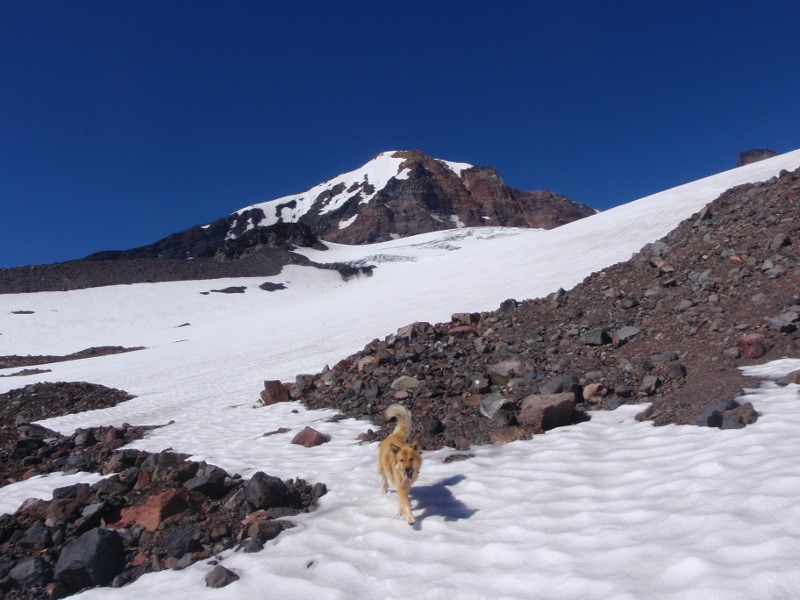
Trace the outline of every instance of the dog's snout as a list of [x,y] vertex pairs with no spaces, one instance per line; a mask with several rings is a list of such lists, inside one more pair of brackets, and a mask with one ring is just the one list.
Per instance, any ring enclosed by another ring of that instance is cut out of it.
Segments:
[[412,476],[414,471],[413,467],[406,467],[405,470],[406,474],[410,477]]

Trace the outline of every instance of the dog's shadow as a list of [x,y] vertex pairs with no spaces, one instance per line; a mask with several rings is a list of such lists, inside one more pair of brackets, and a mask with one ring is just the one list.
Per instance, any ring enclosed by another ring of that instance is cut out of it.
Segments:
[[413,486],[411,496],[416,502],[415,514],[417,521],[417,527],[425,518],[437,516],[441,517],[446,521],[456,521],[469,518],[476,513],[478,509],[472,509],[456,498],[449,488],[463,481],[467,477],[463,475],[456,475],[431,485]]

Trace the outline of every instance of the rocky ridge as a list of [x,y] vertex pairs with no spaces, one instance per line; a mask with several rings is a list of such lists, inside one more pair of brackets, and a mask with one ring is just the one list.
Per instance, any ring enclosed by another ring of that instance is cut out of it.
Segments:
[[651,403],[641,417],[660,425],[665,423],[722,425],[739,427],[758,418],[752,407],[737,408],[730,400],[741,391],[744,381],[736,367],[758,361],[798,354],[797,325],[800,315],[797,281],[800,276],[800,218],[797,213],[800,171],[784,172],[767,182],[740,186],[726,192],[659,241],[649,244],[627,261],[594,274],[570,291],[559,290],[546,298],[505,301],[498,311],[454,315],[450,323],[413,323],[314,375],[299,375],[291,388],[291,397],[312,408],[335,408],[347,415],[379,423],[385,406],[399,400],[416,414],[415,433],[429,449],[445,446],[463,449],[475,444],[528,437],[542,428],[524,409],[544,401],[542,395],[572,393],[575,411],[560,424],[582,418],[583,410],[599,408],[612,409],[624,403]]
[[128,426],[80,429],[67,437],[30,422],[47,417],[106,407],[132,398],[127,393],[92,384],[51,383],[33,385],[0,395],[0,427],[4,435],[0,444],[1,486],[36,474],[52,472],[96,472],[107,476],[94,484],[81,483],[56,489],[51,500],[28,499],[13,515],[0,515],[0,593],[7,599],[61,598],[89,587],[125,585],[145,573],[166,569],[180,569],[202,559],[209,562],[208,586],[215,587],[229,583],[238,577],[220,565],[215,555],[233,547],[245,552],[256,552],[292,525],[291,516],[312,510],[326,490],[324,484],[310,484],[300,479],[283,481],[260,471],[247,481],[208,463],[189,461],[186,456],[167,451],[156,454],[122,447],[141,437],[150,427]]

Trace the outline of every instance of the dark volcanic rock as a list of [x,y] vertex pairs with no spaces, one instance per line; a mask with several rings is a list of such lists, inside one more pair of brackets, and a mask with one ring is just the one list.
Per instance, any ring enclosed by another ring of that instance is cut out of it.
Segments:
[[[339,243],[354,244],[371,243],[433,231],[453,228],[459,224],[463,226],[512,226],[550,229],[590,215],[596,212],[585,205],[575,203],[563,196],[549,191],[521,191],[508,187],[492,167],[471,167],[458,175],[443,162],[414,150],[395,153],[393,156],[405,159],[400,168],[409,170],[406,178],[392,180],[366,205],[360,204],[361,196],[356,189],[352,190],[353,196],[336,211],[321,213],[312,212],[300,218],[322,239]],[[355,219],[348,227],[340,228],[340,222]]]
[[779,154],[769,149],[752,149],[739,153],[736,166],[739,167],[773,157]]
[[[381,414],[389,404],[400,401],[414,413],[413,434],[425,448],[454,447],[517,439],[528,431],[520,423],[522,401],[533,394],[572,392],[576,398],[576,420],[588,407],[612,409],[624,403],[650,402],[650,407],[639,417],[659,424],[692,424],[714,398],[736,397],[746,384],[738,366],[799,354],[797,324],[800,320],[800,298],[795,283],[800,275],[800,252],[795,240],[799,235],[800,170],[760,183],[743,185],[729,190],[663,238],[646,246],[629,260],[592,274],[570,291],[559,290],[545,298],[516,301],[489,313],[455,313],[450,323],[417,323],[402,327],[394,334],[378,339],[319,374],[299,376],[290,395],[312,408],[334,408],[349,416],[382,424]],[[730,414],[731,424],[752,422],[754,414]],[[399,390],[393,382],[413,380],[419,384]],[[380,439],[387,433],[384,429],[368,439]]]

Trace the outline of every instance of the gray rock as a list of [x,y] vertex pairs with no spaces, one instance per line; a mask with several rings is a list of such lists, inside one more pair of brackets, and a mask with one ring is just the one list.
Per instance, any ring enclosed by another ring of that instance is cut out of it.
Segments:
[[212,588],[222,588],[240,579],[237,574],[221,565],[216,565],[207,575],[205,579],[206,586]]
[[570,375],[562,375],[554,378],[544,383],[540,388],[540,394],[555,394],[565,392],[571,392],[575,394],[578,399],[582,397],[582,387],[576,378]]
[[254,510],[265,509],[282,506],[300,506],[300,500],[295,491],[290,489],[281,479],[269,475],[260,471],[253,475],[253,476],[244,487],[246,500]]
[[37,556],[21,559],[9,572],[9,577],[21,587],[39,584],[40,585],[49,583],[52,579],[53,572],[51,567],[45,560]]
[[706,406],[700,414],[695,417],[695,422],[698,426],[717,427],[721,427],[723,420],[723,413],[736,408],[740,404],[734,399],[722,399],[713,402]]
[[207,465],[198,470],[198,474],[194,477],[184,483],[184,487],[190,490],[199,492],[210,498],[215,499],[223,497],[227,491],[226,481],[227,473],[219,467]]
[[581,338],[584,344],[594,346],[599,346],[611,343],[612,339],[606,329],[598,328],[586,332]]
[[614,337],[621,341],[627,341],[637,335],[642,330],[638,327],[634,326],[624,326],[616,331],[614,334]]
[[123,543],[121,538],[116,532],[105,529],[97,528],[85,533],[75,540],[67,544],[62,551],[56,564],[54,578],[63,583],[68,590],[75,591],[87,587],[108,585],[123,568]]

